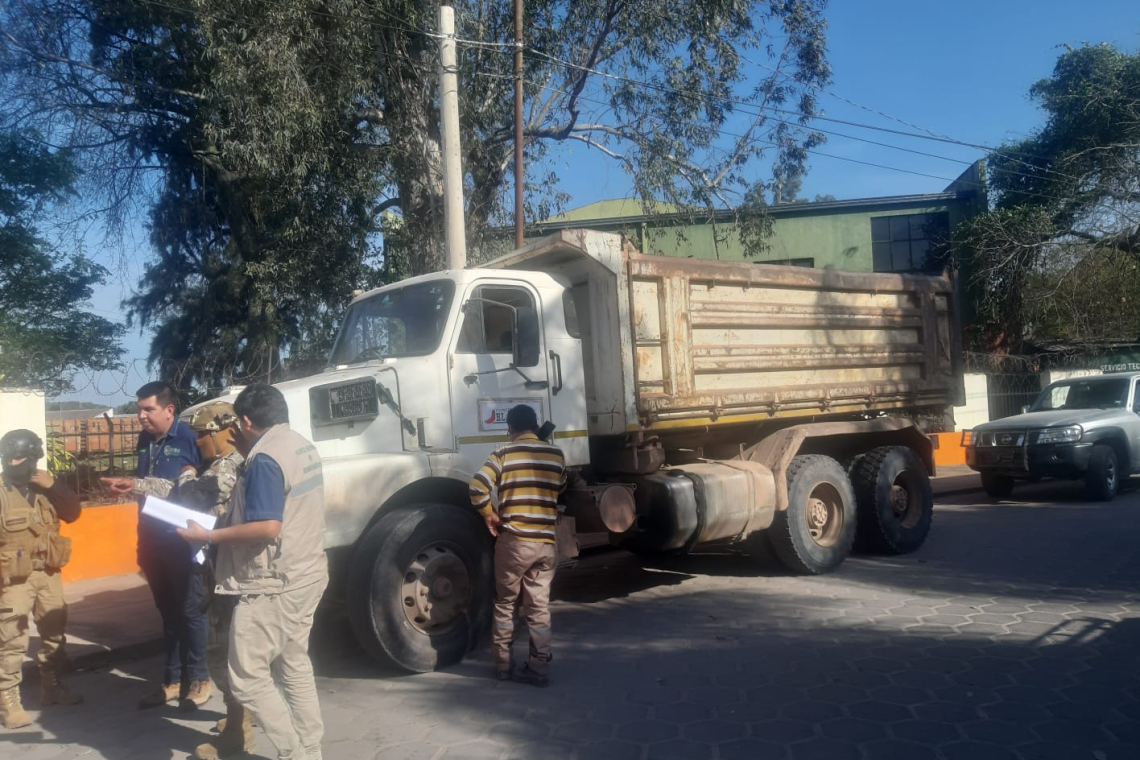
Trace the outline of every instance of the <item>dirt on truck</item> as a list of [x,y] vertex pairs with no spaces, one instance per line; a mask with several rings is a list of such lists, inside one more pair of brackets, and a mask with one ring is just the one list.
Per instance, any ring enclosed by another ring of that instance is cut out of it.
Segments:
[[488,626],[493,587],[491,538],[468,503],[467,482],[493,449],[507,441],[506,411],[525,403],[556,426],[552,438],[588,486],[568,494],[560,532],[562,551],[576,547],[576,533],[588,533],[642,555],[678,555],[713,541],[769,549],[792,571],[817,574],[838,568],[857,541],[870,551],[906,553],[921,547],[931,527],[933,456],[927,428],[945,425],[963,396],[957,293],[952,277],[861,273],[642,255],[616,235],[568,229],[477,268],[423,275],[365,293],[351,302],[327,368],[317,376],[281,383],[295,428],[315,442],[324,460],[332,593],[344,598],[356,636],[371,655],[410,671],[424,672],[460,660]]

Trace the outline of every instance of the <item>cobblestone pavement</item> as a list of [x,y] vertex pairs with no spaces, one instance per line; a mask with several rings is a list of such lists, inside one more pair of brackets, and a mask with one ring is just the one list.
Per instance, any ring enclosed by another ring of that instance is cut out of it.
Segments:
[[[333,760],[483,760],[632,760],[705,759],[870,760],[1111,759],[1140,757],[1140,494],[1128,493],[1109,505],[1086,504],[1070,486],[1041,486],[1025,493],[1057,493],[1057,504],[1026,500],[996,504],[981,496],[958,496],[938,506],[932,537],[920,553],[902,558],[854,557],[836,575],[800,579],[740,555],[708,553],[646,567],[618,551],[591,557],[556,581],[554,686],[546,690],[489,680],[489,659],[483,651],[446,673],[401,678],[375,670],[357,649],[340,618],[326,619],[315,637],[321,695],[327,726],[324,756]],[[45,711],[41,726],[0,735],[0,742],[16,743],[25,760],[85,757],[118,760],[180,758],[203,738],[222,707],[218,699],[200,714],[135,710],[142,677],[156,674],[159,662],[149,658],[117,669],[78,674],[72,680],[89,696],[87,706]],[[274,756],[259,736],[261,756]]]

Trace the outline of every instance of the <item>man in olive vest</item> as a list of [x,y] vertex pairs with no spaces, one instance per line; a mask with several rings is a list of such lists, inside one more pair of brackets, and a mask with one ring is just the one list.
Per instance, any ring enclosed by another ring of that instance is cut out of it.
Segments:
[[44,455],[42,440],[29,430],[12,430],[0,438],[0,462],[2,469],[0,488],[0,722],[8,729],[22,728],[33,722],[21,704],[20,691],[22,663],[29,644],[28,615],[33,618],[41,640],[36,658],[41,678],[41,706],[74,705],[83,700],[61,683],[59,671],[64,660],[64,635],[67,614],[60,571],[70,558],[70,540],[59,535],[60,520],[71,523],[80,516],[80,499],[46,472],[37,468],[37,463]]
[[237,446],[247,459],[222,526],[208,531],[192,521],[178,533],[191,542],[217,545],[216,593],[237,597],[230,630],[229,679],[233,696],[252,713],[283,760],[320,759],[323,724],[307,645],[317,606],[328,582],[327,561],[324,550],[324,490],[321,460],[314,445],[289,427],[288,407],[281,392],[267,384],[249,385],[233,402],[241,427]]

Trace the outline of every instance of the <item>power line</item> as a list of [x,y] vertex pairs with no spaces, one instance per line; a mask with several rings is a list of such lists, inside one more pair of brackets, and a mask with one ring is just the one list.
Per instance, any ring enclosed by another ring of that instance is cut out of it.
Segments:
[[[937,179],[948,182],[954,182],[953,178],[919,172],[914,170],[827,153],[814,149],[807,149],[807,153],[838,160],[875,167],[897,172]],[[866,142],[908,152],[917,152],[905,147],[871,141],[853,136],[825,130],[817,130],[855,141]],[[567,91],[552,85],[527,79],[528,83],[542,90],[548,90],[557,94],[568,94]],[[612,104],[579,94],[578,100],[603,106],[608,110],[612,110]],[[500,79],[510,79],[513,77],[487,72],[476,72],[476,76]],[[716,129],[718,135],[746,140],[745,136],[722,129]],[[1052,201],[1054,197],[1036,192],[1022,192],[1028,196]],[[757,138],[748,138],[748,143],[760,143],[779,148],[777,144]],[[729,151],[711,144],[708,149],[718,151],[726,155],[731,155]],[[921,154],[956,162],[960,160],[919,152]],[[791,126],[800,126],[784,120],[777,119],[773,121]],[[1009,173],[1020,176],[1033,176],[1011,170],[1005,170]],[[586,143],[602,149],[602,144]],[[960,161],[967,164],[972,162]]]

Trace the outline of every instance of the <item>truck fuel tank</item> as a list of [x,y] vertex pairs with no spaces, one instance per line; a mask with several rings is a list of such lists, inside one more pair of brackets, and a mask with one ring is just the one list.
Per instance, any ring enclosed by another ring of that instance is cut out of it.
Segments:
[[698,462],[669,468],[635,480],[638,520],[635,528],[626,535],[623,545],[633,550],[660,552],[687,551],[698,544],[727,539],[742,539],[753,532],[771,526],[775,510],[775,478],[768,468],[758,463],[736,460]]

